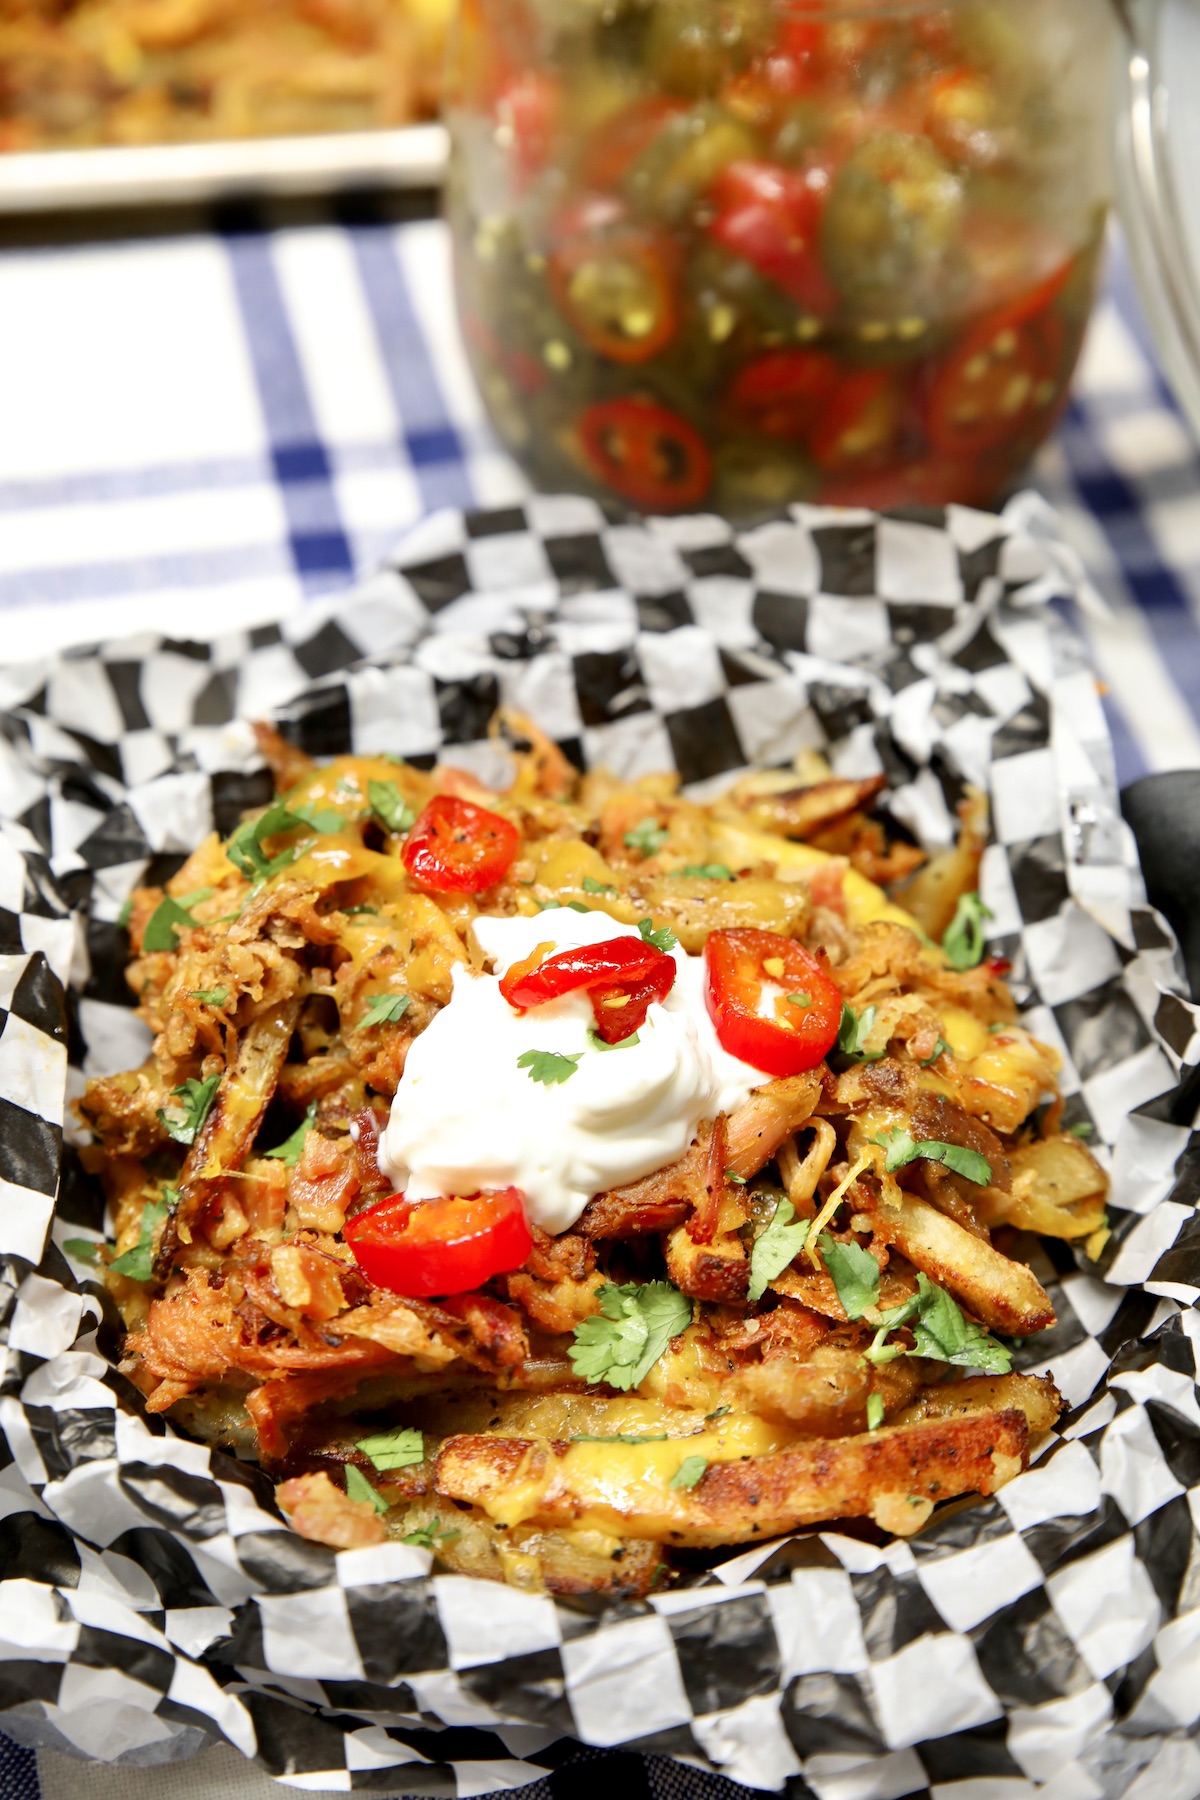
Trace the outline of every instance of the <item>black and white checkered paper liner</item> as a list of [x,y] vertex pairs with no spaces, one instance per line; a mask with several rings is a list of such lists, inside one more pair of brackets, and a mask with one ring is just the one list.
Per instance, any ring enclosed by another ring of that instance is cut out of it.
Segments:
[[[292,1785],[466,1797],[534,1781],[578,1743],[657,1751],[756,1787],[825,1800],[880,1800],[927,1793],[966,1800],[1189,1800],[1200,1791],[1200,1134],[1193,1133],[1200,1015],[1184,998],[1171,934],[1146,905],[1092,676],[1050,602],[1079,580],[1037,503],[1025,498],[999,518],[962,509],[892,518],[804,509],[740,534],[711,517],[621,523],[584,499],[556,497],[497,514],[433,516],[407,539],[394,563],[338,606],[214,641],[152,634],[0,674],[0,1241],[6,1369],[0,1399],[0,1722],[11,1734],[107,1759],[171,1760],[218,1734]],[[838,772],[888,774],[890,810],[932,847],[948,842],[965,782],[989,788],[995,829],[982,876],[992,950],[1011,958],[1027,1024],[1064,1053],[1068,1123],[1090,1121],[1113,1178],[1113,1236],[1098,1278],[1060,1245],[1036,1251],[1060,1318],[1019,1360],[1054,1374],[1071,1407],[1033,1467],[994,1499],[946,1509],[915,1539],[881,1548],[830,1531],[755,1549],[644,1603],[568,1603],[431,1570],[426,1552],[399,1544],[334,1554],[291,1533],[259,1472],[178,1437],[114,1371],[112,1314],[65,1239],[101,1235],[100,1203],[74,1163],[68,1107],[86,1075],[136,1065],[149,1039],[130,1009],[117,911],[137,881],[164,878],[214,825],[223,832],[270,790],[246,720],[269,715],[313,754],[393,750],[428,766],[439,756],[502,780],[506,753],[486,732],[499,702],[534,716],[575,760],[631,776],[673,765],[701,795],[747,764],[784,764],[802,747],[826,748]]]

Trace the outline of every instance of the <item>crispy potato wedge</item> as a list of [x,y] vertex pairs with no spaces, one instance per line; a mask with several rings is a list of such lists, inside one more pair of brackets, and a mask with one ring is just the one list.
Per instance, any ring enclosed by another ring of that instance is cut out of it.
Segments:
[[977,1317],[992,1329],[1016,1336],[1030,1335],[1056,1322],[1051,1300],[1030,1269],[1006,1256],[936,1208],[893,1185],[894,1196],[882,1196],[871,1216],[880,1237],[903,1252],[910,1262],[950,1290]]
[[[597,1458],[580,1456],[577,1446],[533,1440],[455,1437],[444,1443],[435,1466],[434,1490],[447,1499],[472,1502],[498,1522],[547,1526],[584,1525],[690,1547],[713,1547],[764,1540],[804,1526],[840,1518],[871,1517],[884,1528],[906,1536],[926,1521],[935,1502],[971,1492],[990,1494],[1025,1468],[1029,1428],[1023,1410],[1013,1408],[932,1419],[851,1437],[807,1440],[774,1454],[709,1465],[693,1488],[672,1488],[653,1462],[646,1478],[618,1483]],[[688,1439],[677,1445],[682,1464]]]
[[891,1423],[907,1425],[931,1418],[953,1418],[980,1411],[999,1412],[1016,1409],[1024,1413],[1031,1434],[1039,1434],[1052,1428],[1063,1409],[1064,1401],[1051,1377],[1010,1374],[1001,1376],[978,1376],[927,1388],[914,1400],[895,1415]]
[[1087,1146],[1069,1134],[1061,1134],[1023,1146],[1011,1154],[1012,1191],[998,1206],[989,1223],[1009,1223],[1021,1229],[1069,1240],[1088,1236],[1103,1224],[1107,1198],[1107,1176]]

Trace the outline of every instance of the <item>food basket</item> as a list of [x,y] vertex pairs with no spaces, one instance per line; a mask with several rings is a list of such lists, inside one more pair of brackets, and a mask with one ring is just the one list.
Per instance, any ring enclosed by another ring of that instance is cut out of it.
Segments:
[[[173,1760],[221,1737],[294,1786],[465,1796],[534,1781],[582,1742],[680,1757],[753,1787],[828,1800],[916,1795],[1187,1798],[1200,1782],[1200,1310],[1200,1165],[1194,1133],[1200,1012],[1185,999],[1173,937],[1145,899],[1132,842],[1117,809],[1111,754],[1094,678],[1051,601],[1083,587],[1040,502],[1025,496],[999,517],[961,508],[886,516],[799,508],[740,533],[711,516],[633,522],[562,495],[493,513],[434,515],[408,536],[390,565],[340,602],[206,643],[146,634],[5,671],[0,820],[0,1251],[4,1258],[0,1604],[0,1726],[17,1740],[135,1764]],[[1009,959],[1025,1024],[1063,1051],[1067,1123],[1086,1127],[1112,1174],[1111,1237],[1095,1265],[1057,1243],[1034,1251],[1059,1323],[1017,1351],[1016,1367],[1052,1370],[1069,1408],[1028,1470],[993,1498],[950,1504],[911,1540],[880,1545],[830,1529],[752,1548],[643,1602],[568,1602],[434,1571],[428,1551],[400,1544],[336,1553],[293,1535],[258,1470],[181,1438],[115,1370],[115,1316],[71,1242],[102,1236],[101,1201],[76,1164],[70,1103],[87,1075],[135,1065],[146,1041],[123,979],[122,903],[134,885],[167,876],[212,826],[224,832],[271,791],[248,721],[268,717],[310,754],[393,751],[427,766],[439,756],[500,781],[507,752],[487,729],[501,702],[532,716],[576,760],[632,776],[672,766],[702,794],[747,764],[785,764],[802,748],[826,749],[838,774],[887,773],[891,813],[931,848],[948,843],[966,783],[989,789],[994,831],[980,878],[992,951]]]

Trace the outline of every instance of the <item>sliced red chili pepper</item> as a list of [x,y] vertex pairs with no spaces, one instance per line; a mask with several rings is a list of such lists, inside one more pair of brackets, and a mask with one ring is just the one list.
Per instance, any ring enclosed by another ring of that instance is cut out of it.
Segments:
[[633,227],[599,236],[580,236],[561,245],[549,260],[549,283],[558,305],[587,344],[611,360],[629,365],[652,358],[674,338],[678,321],[670,245],[667,239],[647,229]]
[[522,183],[527,182],[547,164],[558,127],[561,105],[561,96],[557,85],[543,74],[526,71],[517,76],[502,92],[496,104],[496,114],[500,128],[507,136],[510,156]]
[[587,465],[596,478],[633,503],[660,511],[679,510],[696,504],[707,494],[712,478],[712,459],[703,438],[689,423],[665,407],[647,398],[630,397],[598,402],[587,409],[578,421],[578,438]]
[[991,955],[985,959],[985,966],[989,974],[995,978],[1002,978],[1007,976],[1011,973],[1013,965],[1010,959],[1000,955]]
[[745,424],[769,436],[806,441],[821,409],[843,378],[841,368],[831,355],[818,350],[776,350],[757,358],[738,373],[727,391],[727,403]]
[[412,1297],[427,1298],[471,1291],[495,1275],[522,1267],[533,1246],[521,1191],[509,1188],[469,1197],[412,1202],[402,1195],[393,1195],[354,1215],[345,1225],[344,1236],[364,1274],[373,1285]]
[[434,892],[479,892],[499,882],[517,856],[520,845],[519,833],[509,820],[471,802],[448,795],[437,795],[427,804],[410,831],[402,853],[404,865],[415,881]]
[[1024,432],[1034,420],[1043,419],[1061,396],[1064,372],[1064,327],[1052,305],[1071,271],[1069,262],[1045,283],[971,327],[938,366],[931,382],[925,422],[931,444],[943,454],[973,457],[996,448]]
[[650,1003],[664,1000],[677,975],[673,958],[639,938],[624,936],[598,943],[565,950],[542,960],[538,952],[511,967],[500,981],[500,991],[510,1005],[522,1012],[570,993],[583,990],[590,992],[598,1034],[607,1042],[617,1042],[643,1025]]
[[742,160],[727,164],[709,190],[708,199],[716,211],[709,233],[723,248],[745,260],[807,310],[821,315],[833,309],[837,297],[821,266],[818,249],[819,227],[829,189],[829,171],[820,165],[798,172],[767,163]]
[[830,471],[876,466],[891,459],[895,451],[903,419],[902,392],[894,376],[887,370],[861,369],[845,373],[836,389],[828,395],[823,409],[807,439],[814,457],[821,468]]
[[[836,1041],[842,1012],[842,995],[817,958],[794,941],[773,933],[752,928],[710,932],[705,948],[708,1009],[722,1046],[731,1054],[774,1077],[783,1078],[805,1072],[821,1062]],[[764,1017],[759,1009],[768,983],[779,989],[772,1014]]]

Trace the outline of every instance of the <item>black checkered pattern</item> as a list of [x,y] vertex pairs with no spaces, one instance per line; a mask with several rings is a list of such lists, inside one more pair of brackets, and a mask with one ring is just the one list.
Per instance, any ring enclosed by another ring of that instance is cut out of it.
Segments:
[[[1145,903],[1091,675],[1045,600],[1063,585],[1062,557],[1023,513],[791,514],[741,534],[713,518],[621,523],[585,499],[552,496],[486,516],[435,515],[413,533],[392,565],[339,605],[208,643],[142,637],[9,673],[0,846],[0,1288],[7,1359],[0,1408],[0,1705],[30,1731],[99,1755],[220,1734],[285,1781],[440,1796],[537,1781],[536,1798],[585,1791],[577,1745],[645,1754],[621,1779],[669,1800],[678,1758],[752,1787],[825,1800],[899,1796],[1189,1799],[1200,1791],[1200,1218],[1200,1131],[1193,1131],[1200,1014],[1184,997],[1171,933]],[[700,795],[736,770],[820,746],[846,774],[887,773],[891,812],[930,845],[947,842],[966,785],[989,788],[995,825],[982,876],[992,953],[1009,958],[1028,1024],[1063,1051],[1068,1122],[1087,1125],[1113,1176],[1112,1236],[1098,1274],[1061,1245],[1029,1247],[1056,1301],[1058,1325],[1019,1352],[1021,1366],[1053,1371],[1070,1409],[1031,1469],[994,1499],[948,1508],[913,1541],[880,1548],[831,1531],[757,1548],[642,1605],[582,1606],[432,1572],[427,1553],[404,1545],[337,1554],[294,1537],[257,1471],[175,1437],[115,1372],[101,1294],[64,1243],[102,1235],[97,1198],[63,1144],[64,1103],[88,1072],[134,1065],[146,1047],[123,980],[119,906],[137,882],[165,878],[209,829],[224,831],[270,790],[246,720],[270,715],[309,752],[394,750],[428,766],[439,756],[502,780],[505,752],[486,733],[498,704],[534,716],[574,761],[631,776],[673,765]]]

